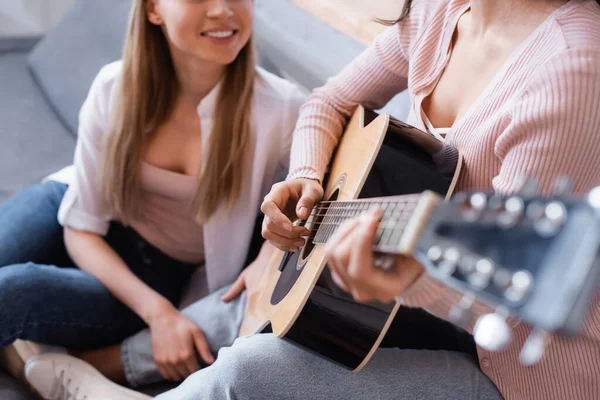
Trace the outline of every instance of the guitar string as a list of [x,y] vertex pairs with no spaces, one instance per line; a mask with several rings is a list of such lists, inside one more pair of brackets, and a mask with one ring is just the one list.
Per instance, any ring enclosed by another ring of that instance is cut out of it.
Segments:
[[[313,210],[308,218],[312,217],[327,216],[329,215],[334,216],[339,216],[334,212],[340,212],[344,213],[350,211],[363,212],[368,212],[369,208],[357,206],[352,207],[323,208],[318,210]],[[417,203],[395,203],[392,208],[396,212],[401,212],[406,211],[406,208],[412,208],[408,211],[412,211],[417,205]],[[384,213],[388,211],[390,207],[386,207],[381,209]],[[315,214],[315,212],[320,212],[324,210],[324,214]],[[395,208],[399,206],[399,209]]]
[[[317,235],[321,226],[338,227],[343,223],[359,215],[360,211],[366,211],[361,208],[350,208],[337,208],[338,213],[333,213],[328,210],[323,214],[310,215],[305,224],[311,227],[309,231],[309,238]],[[394,204],[392,211],[386,210],[384,212],[384,219],[380,224],[390,224],[390,221],[394,219],[398,219],[397,223],[406,223],[413,214],[412,211],[415,209],[407,210],[403,208],[410,204],[394,203],[390,202],[386,204]],[[378,226],[377,230],[385,231],[387,229],[393,233],[397,230],[406,228],[396,223],[394,227],[384,226]],[[316,222],[317,217],[331,217],[335,218],[338,220],[334,222]],[[323,233],[326,237],[330,237],[333,233],[328,231]],[[358,211],[356,214],[347,215],[347,211]],[[397,205],[401,208],[396,209]],[[313,217],[312,221],[309,219]]]

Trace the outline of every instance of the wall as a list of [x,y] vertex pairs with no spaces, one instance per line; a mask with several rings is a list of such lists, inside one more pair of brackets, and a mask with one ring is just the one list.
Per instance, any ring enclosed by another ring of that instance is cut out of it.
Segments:
[[289,0],[294,4],[333,27],[365,45],[369,45],[377,35],[383,31],[385,27],[378,23],[374,22],[374,18],[393,20],[397,19],[400,15],[404,4],[404,0]]
[[62,16],[67,9],[73,4],[74,0],[0,0],[0,38],[13,37],[24,37],[41,35],[53,26]]

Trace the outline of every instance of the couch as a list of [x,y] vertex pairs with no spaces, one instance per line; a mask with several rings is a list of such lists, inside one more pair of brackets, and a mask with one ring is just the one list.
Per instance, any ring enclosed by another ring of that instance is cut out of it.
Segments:
[[[120,58],[130,0],[77,0],[60,23],[43,38],[22,38],[0,39],[0,144],[0,204],[16,193],[71,162],[76,139],[78,113],[93,79],[102,66]],[[256,0],[255,36],[259,53],[259,62],[265,68],[295,82],[307,91],[321,85],[363,50],[364,46],[317,20],[286,0]],[[32,399],[26,387],[0,370],[0,400]],[[408,110],[408,100],[406,94],[401,94],[387,106],[386,111],[403,118]],[[22,348],[18,353],[11,349],[13,356],[26,358],[27,351]]]

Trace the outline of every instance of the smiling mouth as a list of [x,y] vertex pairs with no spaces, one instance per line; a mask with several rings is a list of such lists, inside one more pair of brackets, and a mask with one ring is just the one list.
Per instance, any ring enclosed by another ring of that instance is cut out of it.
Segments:
[[227,31],[202,32],[201,35],[204,36],[221,39],[225,39],[229,38],[234,35],[239,31],[236,30],[231,30]]

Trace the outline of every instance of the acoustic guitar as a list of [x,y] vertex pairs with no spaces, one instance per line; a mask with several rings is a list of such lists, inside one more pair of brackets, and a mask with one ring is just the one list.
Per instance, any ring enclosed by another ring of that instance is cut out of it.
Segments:
[[[588,305],[597,285],[598,269],[596,264],[600,227],[597,209],[600,205],[564,196],[566,188],[554,198],[541,199],[525,189],[522,196],[503,197],[481,193],[459,194],[449,200],[462,166],[460,154],[452,176],[441,174],[431,156],[443,146],[435,138],[408,125],[359,107],[351,119],[333,158],[325,187],[324,201],[316,205],[307,221],[302,221],[311,233],[304,247],[297,253],[276,252],[266,268],[258,294],[249,298],[240,336],[257,333],[269,328],[274,334],[351,370],[360,371],[381,343],[401,304],[358,303],[334,284],[326,266],[323,246],[343,222],[377,205],[383,212],[374,247],[374,252],[385,255],[412,255],[435,277],[466,294],[452,312],[450,318],[460,324],[468,320],[474,297],[480,298],[497,308],[498,314],[485,316],[477,325],[475,337],[479,344],[491,349],[501,348],[510,338],[504,320],[512,313],[540,328],[525,351],[524,361],[539,359],[540,336],[546,331],[578,332]],[[383,257],[380,267],[388,268],[393,266]]]

